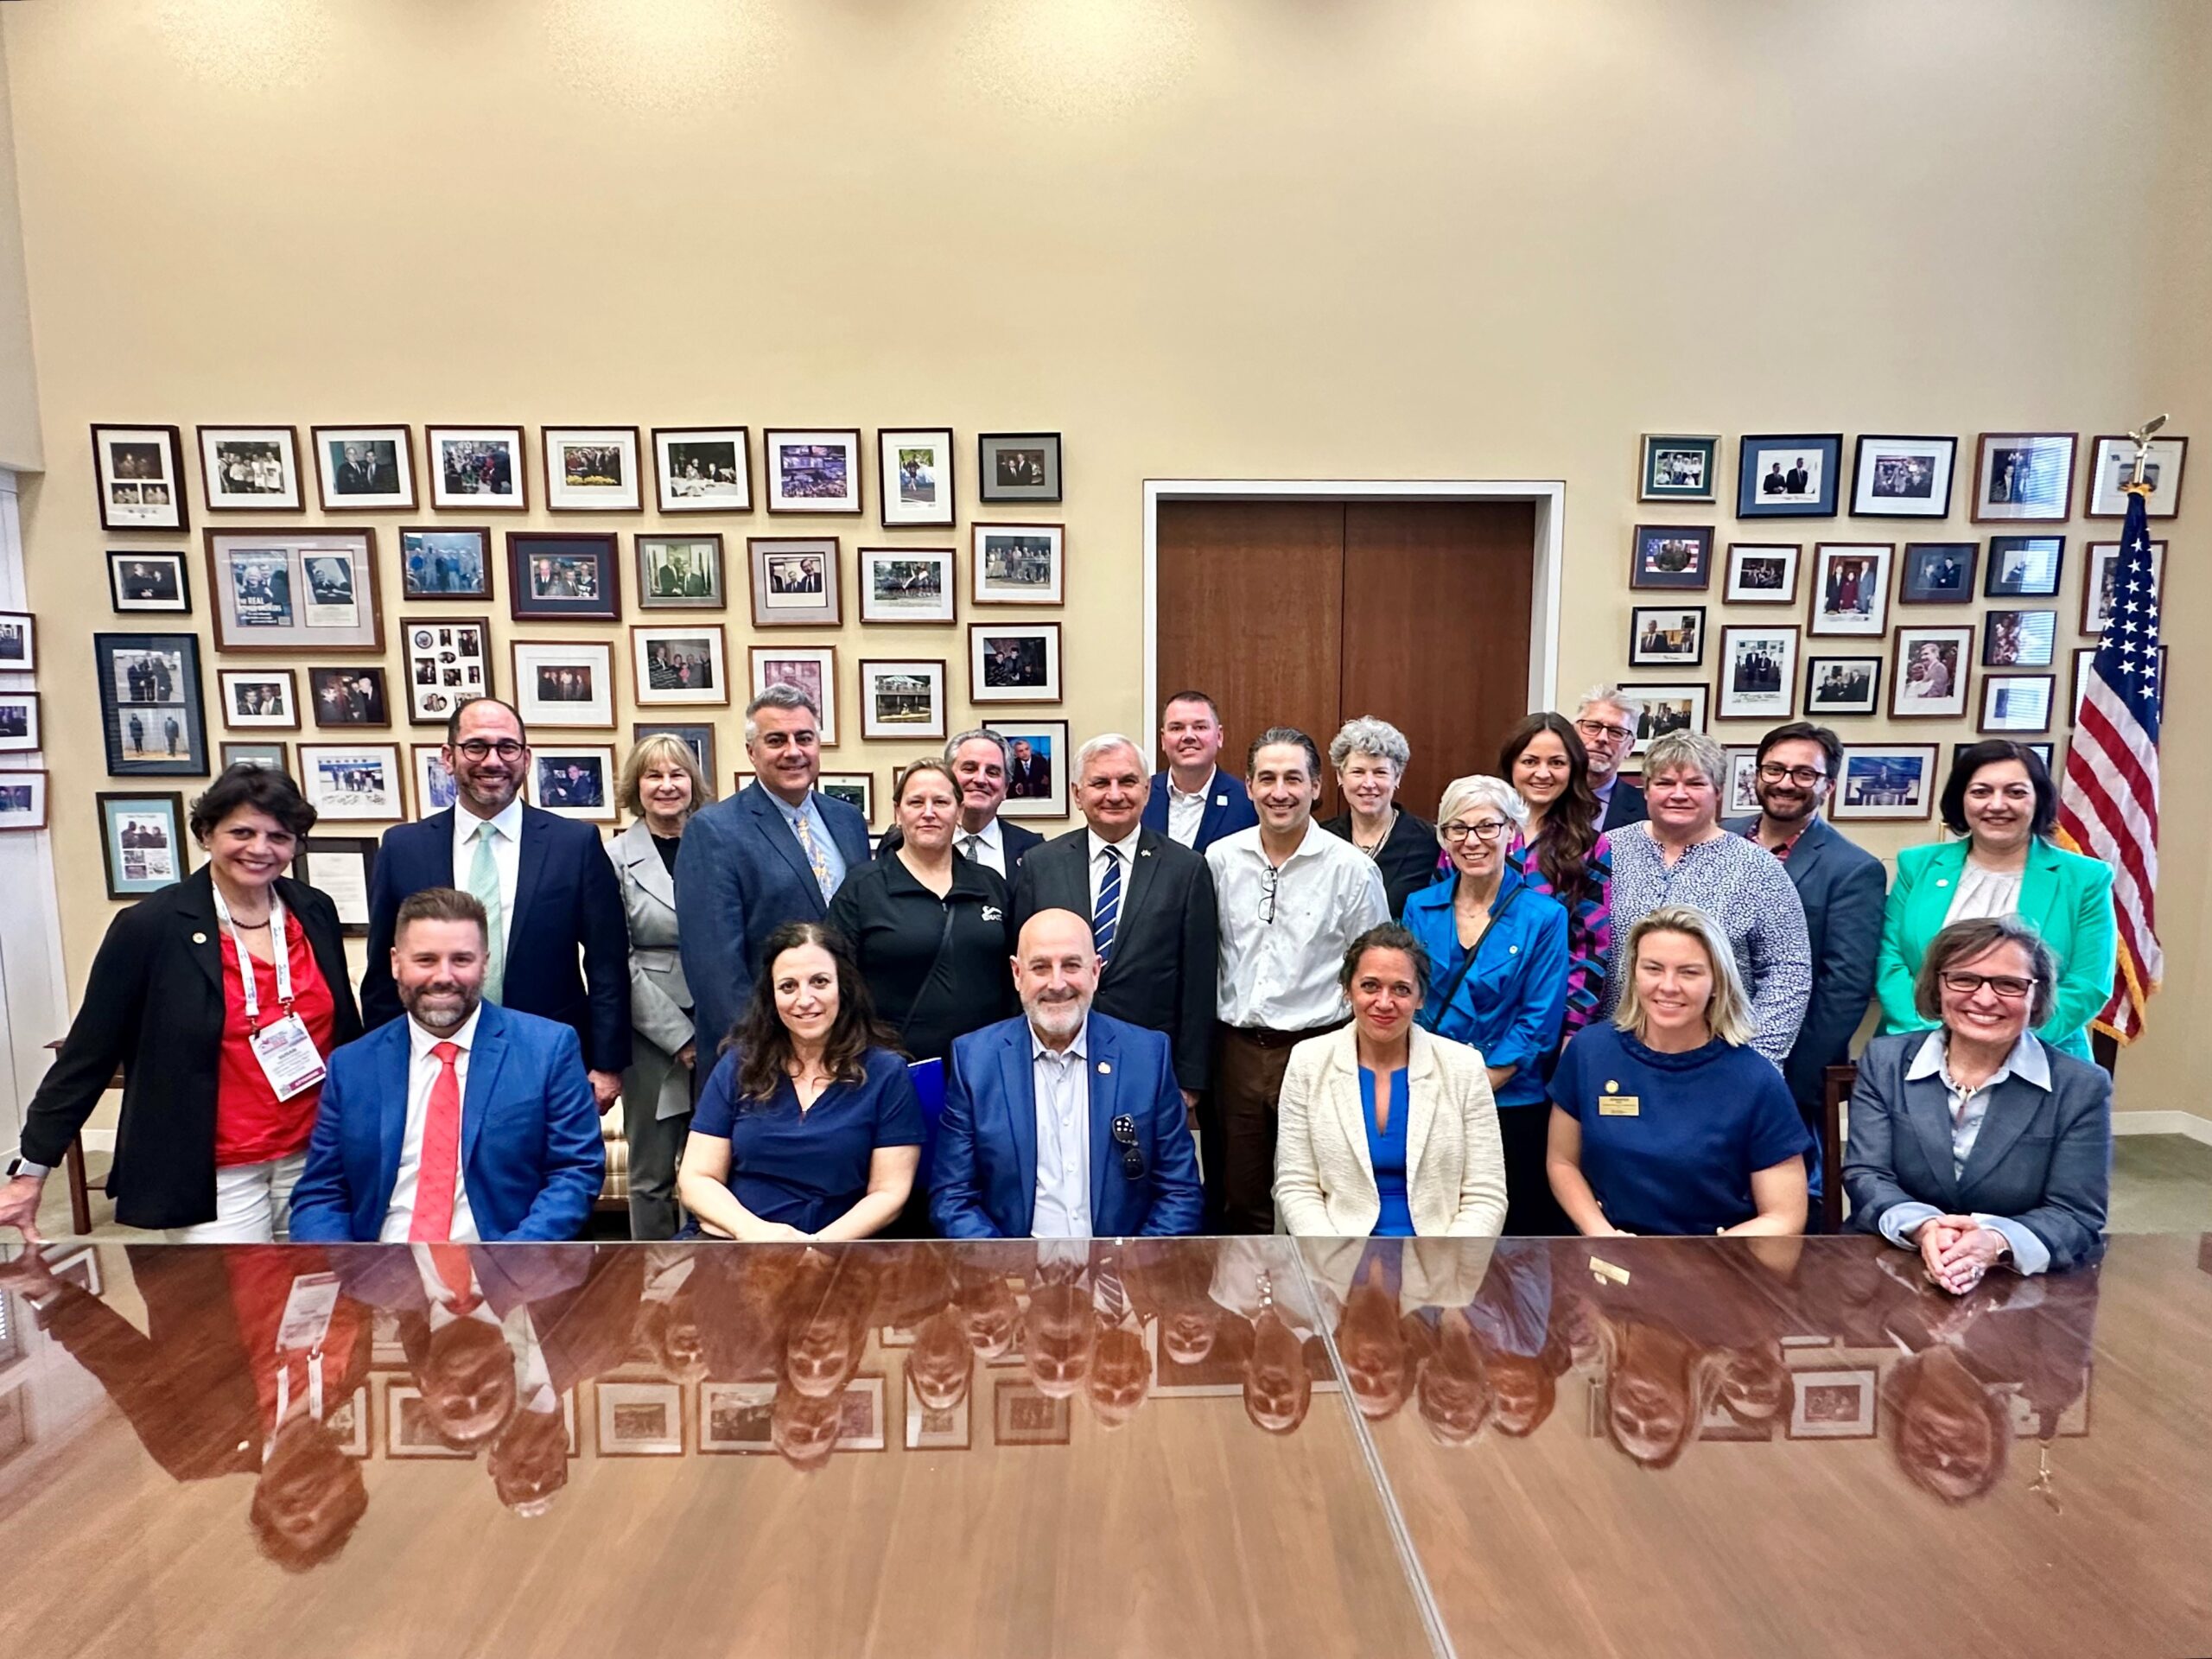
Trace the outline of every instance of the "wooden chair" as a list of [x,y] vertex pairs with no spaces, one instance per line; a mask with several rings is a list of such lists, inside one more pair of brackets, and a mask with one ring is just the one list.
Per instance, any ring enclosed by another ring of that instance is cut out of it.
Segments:
[[1844,1064],[1827,1067],[1823,1077],[1823,1098],[1819,1135],[1823,1173],[1822,1217],[1825,1232],[1840,1232],[1844,1220],[1840,1168],[1843,1148],[1843,1108],[1855,1085],[1856,1065]]
[[[81,1237],[90,1235],[92,1224],[90,1206],[90,1194],[96,1190],[105,1196],[107,1189],[104,1180],[96,1188],[88,1179],[81,1134],[73,1139],[65,1153],[63,1168],[68,1192],[73,1236]],[[120,1090],[124,1081],[119,1068],[106,1087]],[[58,1052],[62,1043],[58,1039],[45,1045],[50,1053]]]

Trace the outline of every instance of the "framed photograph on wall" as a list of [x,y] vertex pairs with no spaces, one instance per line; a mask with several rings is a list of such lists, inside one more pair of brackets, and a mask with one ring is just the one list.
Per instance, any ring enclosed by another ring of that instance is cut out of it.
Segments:
[[878,823],[875,808],[874,776],[872,772],[822,772],[817,778],[817,787],[824,795],[854,807],[871,829]]
[[1730,746],[1725,751],[1727,765],[1727,777],[1722,810],[1723,817],[1757,814],[1764,810],[1757,794],[1758,752],[1756,747]]
[[1853,516],[1943,518],[1949,515],[1952,480],[1957,447],[1955,436],[1859,436],[1856,441],[1852,511]]
[[0,770],[0,832],[37,830],[47,827],[48,773],[41,770]]
[[2061,522],[2068,517],[2077,435],[2070,433],[1986,433],[1980,435],[1977,451],[1973,518],[1977,522],[2034,521]]
[[1636,696],[1645,706],[1638,720],[1631,753],[1641,755],[1653,739],[1672,730],[1685,729],[1701,734],[1706,732],[1710,688],[1701,682],[1622,682],[1621,689]]
[[1885,630],[1891,565],[1896,550],[1893,543],[1821,543],[1816,545],[1811,586],[1809,632],[1815,637],[1879,636]]
[[2055,596],[2058,590],[2066,537],[2057,536],[2015,535],[1991,537],[1984,591],[1987,597],[2044,598]]
[[509,568],[511,614],[515,620],[619,620],[620,613],[617,537],[613,534],[511,531],[506,536]]
[[0,672],[35,673],[37,667],[35,615],[28,612],[0,611]]
[[2055,674],[1991,674],[1983,677],[1979,731],[1985,734],[2040,734],[2049,730],[2055,698]]
[[[2134,441],[2124,435],[2096,437],[2083,515],[2089,518],[2120,518],[2125,516],[2126,496],[2121,486],[2133,479]],[[2146,516],[2154,518],[2173,518],[2177,514],[2188,438],[2184,436],[2152,438],[2145,459],[2144,479],[2152,490],[2145,501]]]
[[836,647],[792,647],[777,646],[751,646],[749,655],[751,694],[756,696],[774,684],[788,684],[808,695],[821,712],[820,738],[823,747],[833,747],[837,740]]
[[302,505],[295,427],[286,426],[199,426],[197,429],[207,511],[217,512],[264,512],[301,511]]
[[613,728],[615,724],[612,647],[607,641],[578,640],[557,641],[532,639],[511,641],[516,708],[527,725],[561,728]]
[[322,819],[352,821],[394,821],[407,817],[404,776],[398,746],[391,744],[346,745],[301,743],[298,747],[301,789]]
[[219,746],[219,765],[223,770],[238,765],[264,767],[292,775],[289,746],[282,739],[265,741],[223,741]]
[[982,726],[1006,739],[1010,753],[1007,797],[1001,810],[1003,816],[1016,818],[1060,818],[1069,815],[1068,769],[1074,763],[1068,721],[1063,720],[1030,721],[987,719]]
[[1878,711],[1878,691],[1884,661],[1879,655],[1812,657],[1808,659],[1806,679],[1806,718],[1816,721],[1840,716],[1873,715]]
[[388,728],[392,724],[384,667],[380,664],[331,668],[312,667],[308,670],[312,704],[317,729]]
[[410,426],[404,424],[346,427],[315,426],[310,429],[317,466],[321,509],[325,512],[414,511],[416,502]]
[[1718,435],[1643,435],[1642,441],[1639,499],[1645,501],[1714,501],[1717,474]]
[[1936,745],[1845,745],[1842,770],[1828,807],[1829,816],[1839,820],[1927,820],[1931,815],[1936,791]]
[[1899,604],[1958,604],[1972,602],[1980,550],[1978,542],[1907,543],[1899,564],[1897,597]]
[[529,798],[531,804],[560,816],[597,823],[616,822],[615,786],[619,776],[613,747],[607,746],[582,746],[545,742],[532,746]]
[[1842,442],[1840,434],[1816,435],[1749,435],[1739,442],[1738,518],[1832,517],[1837,514]]
[[985,502],[1058,502],[1062,499],[1061,436],[1058,433],[988,433],[979,435],[979,498]]
[[836,537],[752,537],[747,542],[753,626],[759,627],[835,626],[842,624],[842,585],[839,566],[840,542]]
[[234,729],[299,729],[301,724],[295,671],[289,668],[218,671],[224,725]]
[[671,734],[685,744],[710,786],[717,774],[715,767],[716,749],[715,728],[712,723],[677,723],[642,721],[632,724],[632,744],[655,734]]
[[969,626],[970,702],[1059,702],[1062,699],[1060,659],[1061,628],[1058,623]]
[[861,548],[857,553],[861,620],[866,624],[894,625],[949,623],[956,620],[954,579],[955,552],[954,549]]
[[1636,525],[1633,534],[1630,588],[1705,590],[1710,587],[1713,530],[1709,526],[1653,525]]
[[402,526],[398,531],[403,600],[492,600],[493,593],[488,527]]
[[521,426],[429,426],[425,429],[425,461],[430,476],[432,508],[481,511],[523,511],[528,506],[524,429]]
[[488,617],[410,621],[402,628],[410,722],[419,725],[443,725],[461,704],[480,696],[497,696],[489,639],[490,627]]
[[633,426],[544,427],[541,429],[549,509],[556,512],[636,512],[641,505],[638,429]]
[[101,527],[105,531],[185,531],[190,520],[181,468],[181,434],[175,426],[132,426],[94,423],[91,428]]
[[770,512],[856,514],[862,511],[861,434],[857,429],[769,429],[764,434],[764,462],[766,481],[767,509]]
[[944,659],[863,659],[860,664],[863,739],[944,741],[947,734],[947,664]]
[[100,818],[107,898],[117,900],[143,896],[180,882],[189,869],[185,848],[183,800],[178,791],[146,793],[100,791],[95,794]]
[[1795,717],[1799,632],[1796,626],[1757,626],[1724,627],[1720,648],[1719,693],[1716,716],[1724,719],[1759,719],[1778,722]]
[[[302,842],[298,879],[310,883],[334,900],[344,938],[366,938],[370,924],[369,894],[380,842],[376,837],[321,836],[311,835]],[[424,813],[445,809],[430,807],[428,797],[418,794],[418,804]],[[444,804],[454,804],[450,797]]]
[[37,691],[0,691],[0,753],[29,753],[41,748],[41,697]]
[[749,429],[738,426],[721,428],[654,428],[652,432],[659,510],[664,512],[750,512]]
[[112,608],[118,613],[152,612],[189,614],[191,611],[188,556],[180,552],[145,552],[111,550],[106,555]]
[[101,706],[107,771],[111,776],[206,776],[208,772],[198,635],[183,633],[115,634],[95,632],[92,640]]
[[2015,669],[2050,667],[2055,660],[2056,612],[2051,608],[1991,610],[1983,616],[1982,666]]
[[1629,657],[1631,666],[1680,667],[1694,668],[1702,666],[1707,607],[1632,607]]
[[233,653],[380,653],[384,651],[383,623],[374,553],[374,531],[365,529],[290,532],[206,531],[205,538],[216,650]]
[[634,700],[639,707],[691,705],[728,705],[730,699],[725,658],[725,631],[721,624],[696,623],[653,626],[632,626],[630,631],[633,652]]
[[639,532],[634,538],[636,588],[639,609],[722,609],[725,606],[722,539],[719,533],[652,534]]
[[905,526],[951,526],[956,521],[955,474],[952,431],[949,429],[881,429],[878,432],[880,524],[887,529]]
[[410,746],[410,752],[417,813],[425,817],[456,805],[458,798],[457,783],[443,759],[443,744],[419,744]]
[[1063,602],[1065,532],[1061,524],[977,524],[972,528],[971,601],[977,605],[1057,606]]
[[1966,715],[1973,629],[1970,626],[1901,626],[1893,636],[1890,715],[1893,718],[1961,718]]
[[[2094,639],[2101,635],[2112,613],[2121,544],[2116,542],[2089,543],[2084,575],[2081,632]],[[2154,540],[2151,544],[2153,579],[2163,596],[2163,569],[2167,544],[2164,540]]]
[[1728,563],[1724,599],[1728,603],[1790,605],[1796,604],[1802,544],[1731,543],[1728,550]]

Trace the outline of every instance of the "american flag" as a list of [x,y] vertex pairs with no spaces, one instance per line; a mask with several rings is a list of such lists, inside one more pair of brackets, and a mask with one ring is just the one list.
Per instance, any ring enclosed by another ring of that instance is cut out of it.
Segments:
[[2131,493],[2113,573],[2108,613],[2082,691],[2060,793],[2059,839],[2071,849],[2101,859],[2113,867],[2119,935],[2117,972],[2111,998],[2094,1024],[2125,1045],[2143,1031],[2145,1003],[2163,976],[2163,955],[2155,928],[2159,788],[2158,745],[2162,705],[2159,580],[2142,494]]

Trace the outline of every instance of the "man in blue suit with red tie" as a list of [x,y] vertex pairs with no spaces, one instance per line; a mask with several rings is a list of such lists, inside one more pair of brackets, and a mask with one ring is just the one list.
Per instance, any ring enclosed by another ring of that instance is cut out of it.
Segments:
[[1216,841],[1259,823],[1244,781],[1220,771],[1216,763],[1225,738],[1217,704],[1206,692],[1185,690],[1171,696],[1164,708],[1160,747],[1166,768],[1154,776],[1142,820],[1143,826],[1202,854]]
[[1100,969],[1089,924],[1071,911],[1046,910],[1031,918],[1020,932],[1013,972],[1025,1013],[954,1041],[935,1154],[930,1212],[938,1231],[947,1238],[1134,1236],[1189,1234],[1200,1226],[1202,1200],[1195,1151],[1166,1036],[1091,1012]]
[[291,1230],[296,1242],[461,1243],[573,1239],[582,1231],[604,1179],[605,1157],[595,1103],[575,1032],[564,1026],[482,1001],[486,935],[484,908],[471,894],[436,887],[410,895],[399,907],[389,964],[405,1015],[335,1051],[329,1058],[305,1166],[292,1197]]

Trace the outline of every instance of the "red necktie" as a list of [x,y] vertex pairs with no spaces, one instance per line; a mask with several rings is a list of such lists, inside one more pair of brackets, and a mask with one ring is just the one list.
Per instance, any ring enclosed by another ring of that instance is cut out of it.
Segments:
[[461,1051],[451,1041],[440,1041],[430,1051],[441,1065],[430,1090],[422,1139],[416,1192],[409,1236],[410,1242],[444,1242],[450,1239],[456,1185],[461,1103],[454,1061]]
[[474,1283],[467,1246],[447,1243],[433,1243],[428,1247],[436,1275],[451,1294],[451,1312],[463,1317],[472,1313],[481,1300],[474,1293]]

